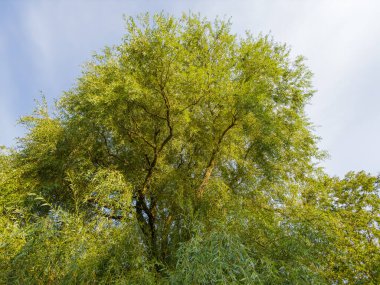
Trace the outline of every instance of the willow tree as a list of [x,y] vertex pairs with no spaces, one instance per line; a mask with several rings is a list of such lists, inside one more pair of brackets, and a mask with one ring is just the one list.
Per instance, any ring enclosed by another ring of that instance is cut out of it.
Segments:
[[[138,19],[128,18],[125,38],[120,45],[106,49],[87,64],[75,87],[65,93],[59,102],[56,115],[50,116],[45,105],[40,106],[33,115],[22,119],[30,131],[21,141],[14,162],[28,194],[23,199],[32,222],[44,217],[43,231],[34,229],[20,254],[14,255],[13,266],[30,264],[31,272],[45,272],[33,277],[52,282],[84,283],[99,282],[170,282],[174,284],[246,283],[251,284],[314,284],[347,279],[347,272],[339,279],[332,279],[329,262],[339,255],[333,255],[335,234],[331,217],[322,213],[334,205],[330,188],[321,186],[319,171],[314,164],[323,154],[316,147],[316,139],[303,108],[312,95],[311,74],[304,65],[302,57],[290,57],[288,48],[265,36],[255,37],[249,34],[241,37],[231,34],[229,22],[217,20],[213,23],[194,15],[185,15],[180,19],[159,14],[151,18],[147,15]],[[47,269],[42,264],[39,270],[31,259],[46,259],[46,248],[51,262],[61,266]],[[28,283],[30,273],[19,273],[15,269],[6,278]],[[330,260],[323,260],[327,252],[331,252]]]
[[108,49],[93,62],[88,65],[76,88],[66,93],[61,102],[63,132],[75,150],[68,161],[86,160],[96,172],[100,168],[117,170],[131,187],[136,217],[154,256],[165,258],[175,240],[189,238],[191,234],[184,231],[192,217],[209,220],[208,207],[214,208],[221,196],[257,195],[264,199],[274,199],[264,186],[279,182],[284,183],[306,176],[310,169],[310,161],[315,153],[315,141],[303,112],[303,107],[312,93],[309,80],[310,74],[303,66],[301,59],[290,61],[286,47],[274,43],[267,38],[254,39],[250,36],[239,40],[231,34],[227,23],[217,22],[213,25],[196,17],[185,17],[180,20],[158,16],[152,21],[146,16],[138,25],[132,18],[127,21],[127,32],[123,44],[113,49]]

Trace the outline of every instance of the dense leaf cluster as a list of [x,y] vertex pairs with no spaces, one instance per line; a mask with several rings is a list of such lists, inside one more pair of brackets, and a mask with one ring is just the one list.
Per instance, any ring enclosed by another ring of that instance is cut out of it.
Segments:
[[292,58],[287,47],[264,36],[254,37],[249,34],[241,38],[231,34],[229,22],[217,20],[212,23],[196,15],[185,15],[179,19],[161,14],[127,19],[127,32],[121,45],[106,49],[87,65],[76,85],[59,100],[54,115],[50,115],[44,101],[37,107],[34,114],[21,120],[29,130],[16,149],[3,149],[0,155],[0,283],[9,284],[380,284],[379,230],[380,208],[379,179],[363,172],[349,173],[342,179],[329,176],[315,165],[324,155],[316,146],[317,139],[304,112],[304,107],[312,95],[311,75],[300,58]]

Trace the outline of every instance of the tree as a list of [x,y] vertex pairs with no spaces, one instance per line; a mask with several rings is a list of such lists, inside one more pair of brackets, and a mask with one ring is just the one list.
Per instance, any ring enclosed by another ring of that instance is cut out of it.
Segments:
[[[289,49],[266,36],[238,38],[230,32],[230,23],[218,19],[213,23],[196,15],[185,15],[179,19],[160,14],[127,19],[127,32],[121,45],[106,49],[88,63],[76,86],[61,98],[54,116],[50,115],[43,101],[34,114],[23,119],[30,132],[20,140],[19,148],[3,158],[12,161],[9,167],[16,170],[20,182],[13,181],[13,190],[23,211],[24,238],[4,268],[3,280],[18,283],[108,283],[237,284],[324,284],[352,280],[375,283],[379,276],[374,262],[363,258],[350,260],[350,269],[342,269],[353,256],[349,254],[339,257],[339,250],[348,250],[352,243],[378,260],[378,178],[360,174],[353,179],[352,197],[341,195],[345,182],[327,177],[314,164],[324,155],[316,147],[317,138],[312,132],[312,126],[304,112],[304,107],[312,95],[311,74],[304,65],[302,57],[292,59]],[[364,185],[369,189],[372,203],[361,206],[364,222],[348,227],[349,237],[339,235],[341,225],[349,225],[358,212],[342,210],[352,200],[367,197],[361,190]],[[10,177],[12,170],[4,170],[4,177]]]

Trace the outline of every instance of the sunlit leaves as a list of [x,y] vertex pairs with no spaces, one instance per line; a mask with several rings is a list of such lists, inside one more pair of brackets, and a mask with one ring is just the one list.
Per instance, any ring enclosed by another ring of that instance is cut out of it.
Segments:
[[326,284],[377,284],[379,280],[379,178],[363,173],[350,173],[343,179],[329,177],[314,165],[324,154],[316,148],[317,139],[303,109],[313,93],[310,73],[301,57],[294,57],[287,46],[276,42],[268,36],[238,36],[231,33],[231,23],[221,20],[209,21],[197,15],[185,14],[179,18],[160,14],[152,16],[147,15],[126,19],[126,34],[120,45],[106,48],[89,62],[74,87],[62,96],[54,113],[50,113],[43,99],[32,115],[21,119],[28,131],[15,150],[4,150],[0,155],[0,203],[2,214],[0,225],[4,232],[0,247],[7,257],[2,259],[0,283],[31,284]]

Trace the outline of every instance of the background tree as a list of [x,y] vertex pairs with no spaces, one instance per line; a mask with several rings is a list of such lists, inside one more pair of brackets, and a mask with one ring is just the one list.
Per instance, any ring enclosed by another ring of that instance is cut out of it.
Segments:
[[[302,57],[292,58],[287,47],[264,36],[256,38],[249,34],[241,39],[231,33],[229,22],[216,20],[212,23],[196,15],[186,15],[178,19],[160,14],[152,17],[144,15],[137,20],[128,17],[126,35],[119,46],[107,48],[89,63],[73,89],[65,93],[59,102],[54,116],[50,115],[45,102],[39,105],[34,114],[23,119],[29,131],[15,151],[1,156],[2,169],[1,200],[13,194],[12,202],[23,214],[14,216],[12,211],[4,210],[2,225],[6,232],[12,243],[2,245],[9,257],[4,264],[1,277],[7,283],[120,284],[148,283],[197,284],[324,284],[352,282],[374,284],[380,279],[376,264],[379,260],[379,179],[362,173],[349,175],[343,180],[329,177],[314,165],[324,155],[316,147],[316,139],[303,108],[313,94],[310,80],[311,74],[304,65]],[[355,259],[351,248],[361,252]]]

